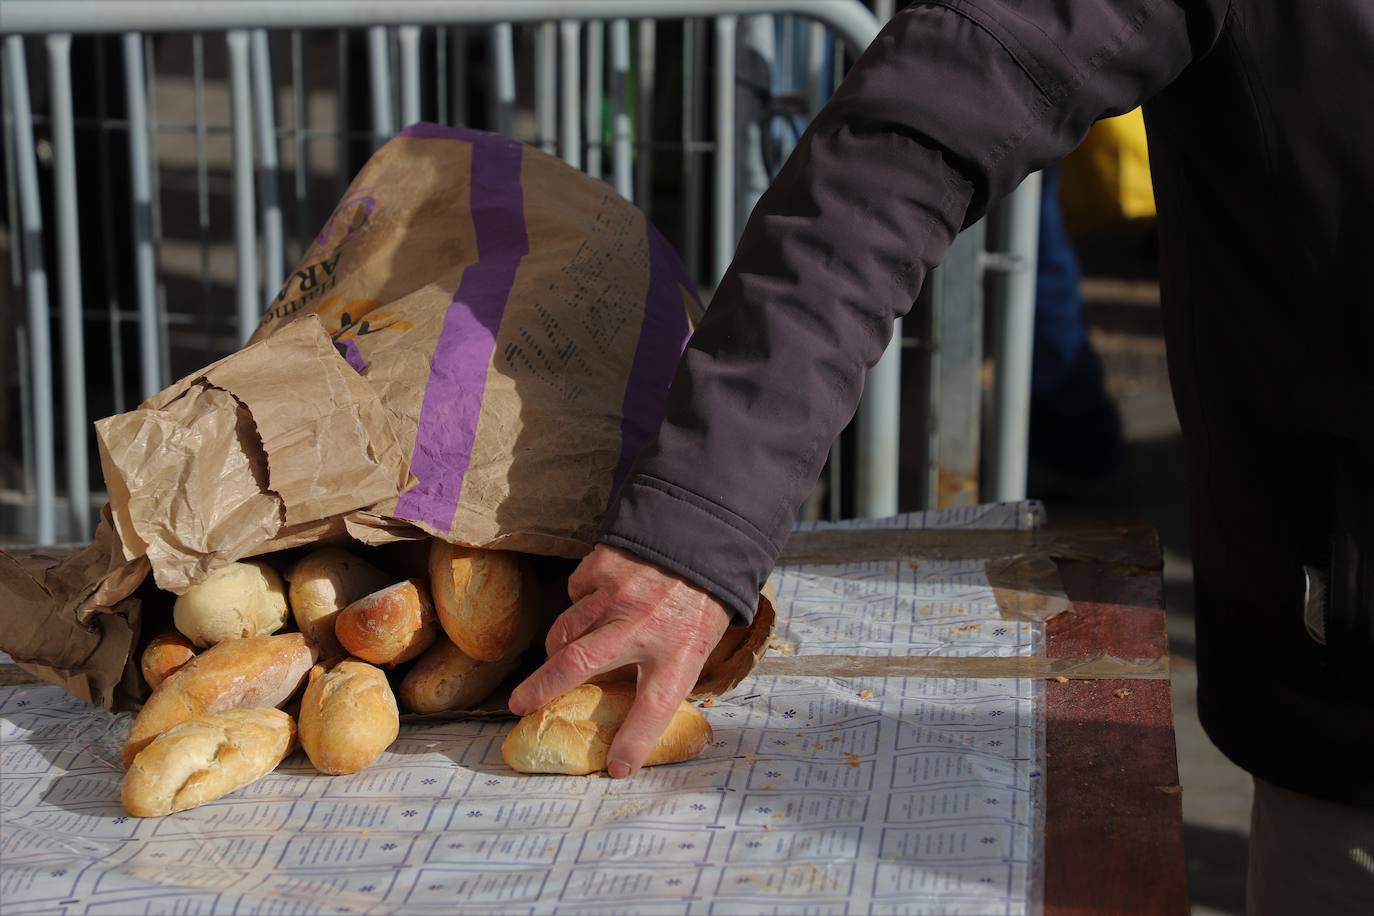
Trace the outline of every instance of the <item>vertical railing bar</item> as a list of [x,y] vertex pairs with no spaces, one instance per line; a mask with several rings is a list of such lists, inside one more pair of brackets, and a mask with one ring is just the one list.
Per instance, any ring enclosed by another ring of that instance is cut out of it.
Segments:
[[988,489],[994,501],[1024,500],[1027,488],[1030,396],[1041,183],[1040,171],[1027,176],[1002,205],[1010,269],[999,271],[991,288],[994,297],[989,310],[996,324],[992,424]]
[[448,27],[441,26],[436,29],[435,46],[435,69],[436,123],[443,124],[450,123],[448,117]]
[[557,154],[557,108],[558,90],[557,83],[558,65],[557,22],[546,21],[538,24],[535,34],[535,108],[537,132],[536,145],[546,153]]
[[149,147],[146,91],[142,42],[139,33],[126,33],[123,37],[126,94],[129,122],[128,136],[133,210],[132,221],[137,300],[138,304],[141,396],[146,399],[162,389],[161,350],[155,283],[155,260],[152,232],[152,197],[151,178],[152,166]]
[[336,200],[341,199],[351,177],[350,172],[349,138],[351,125],[351,115],[348,104],[350,97],[350,70],[348,50],[348,32],[340,28],[336,33],[336,74],[335,119],[338,131],[338,135],[335,147],[336,157],[336,165],[334,179],[334,196]]
[[160,128],[157,104],[157,82],[155,48],[152,35],[144,33],[143,38],[148,114],[149,183],[151,204],[150,215],[154,269],[155,300],[158,319],[157,336],[160,354],[159,388],[166,388],[171,382],[170,336],[165,282],[157,269],[157,258],[162,245],[163,233],[161,202],[161,180],[158,148]]
[[292,261],[298,261],[308,246],[309,223],[307,210],[308,190],[308,160],[309,152],[306,134],[309,128],[306,101],[306,78],[303,65],[303,33],[299,29],[291,31],[292,90],[293,120],[294,223]]
[[[22,460],[22,489],[27,501],[34,509],[35,515],[31,522],[36,525],[37,487],[34,473],[36,444],[34,434],[31,371],[27,325],[21,323],[15,332],[16,352],[16,371],[19,382],[21,450]],[[32,531],[31,527],[24,527],[26,532]],[[26,534],[25,540],[31,539],[31,535]]]
[[823,107],[825,101],[822,80],[825,44],[827,36],[824,26],[817,22],[809,23],[806,96],[812,117]]
[[509,22],[493,25],[489,33],[495,70],[493,107],[494,121],[492,127],[496,132],[509,137],[512,133],[515,98],[514,27]]
[[604,84],[604,23],[596,20],[587,23],[587,80],[585,85],[584,104],[585,141],[586,149],[586,173],[600,179],[603,175],[603,137],[602,120]]
[[731,261],[736,243],[735,200],[736,145],[735,140],[736,44],[738,16],[722,16],[715,19],[715,111],[716,115],[713,202],[714,212],[712,287],[719,283]]
[[239,341],[245,343],[255,330],[260,314],[258,271],[254,238],[253,137],[249,37],[245,30],[231,30],[226,35],[226,44],[229,52],[232,135],[232,151],[234,229],[236,244],[236,306]]
[[653,114],[656,73],[656,22],[651,19],[643,19],[638,22],[638,46],[636,50],[637,68],[637,97],[636,120],[637,124],[636,187],[635,201],[648,218],[651,214],[653,147]]
[[[14,159],[13,118],[11,113],[10,88],[8,80],[0,71],[0,115],[3,120],[3,150],[6,185],[6,195],[7,227],[19,227],[17,188]],[[22,294],[22,246],[16,237],[9,246],[11,286],[17,300]],[[0,41],[0,60],[4,59],[4,43]]]
[[67,540],[85,541],[90,534],[86,388],[77,196],[70,60],[71,37],[68,33],[47,36],[54,161],[54,210],[57,234],[58,272],[61,278],[60,291],[63,415],[66,450],[66,485],[69,512]]
[[5,64],[13,119],[19,206],[18,243],[23,245],[32,385],[33,466],[35,478],[35,541],[40,544],[51,544],[56,542],[56,500],[53,386],[48,287],[44,262],[42,212],[23,37],[12,35],[5,38]]
[[105,36],[96,36],[96,69],[101,78],[96,80],[97,114],[99,126],[97,136],[98,157],[100,164],[100,211],[102,246],[102,269],[105,280],[112,381],[113,412],[124,412],[128,406],[124,374],[123,341],[123,323],[120,306],[114,248],[114,209],[111,191],[113,183],[109,135],[108,102],[108,84],[105,78],[107,57]]
[[389,29],[384,26],[373,26],[368,29],[368,47],[370,90],[372,109],[372,131],[374,148],[381,146],[395,132],[392,101]]
[[421,69],[420,50],[421,28],[417,25],[403,25],[398,28],[398,38],[400,53],[401,77],[401,95],[402,127],[421,121]]
[[262,231],[262,303],[271,302],[280,289],[284,275],[284,231],[279,188],[279,140],[276,130],[276,100],[272,75],[269,39],[267,29],[254,29],[250,34],[250,54],[254,103],[252,107],[258,138],[259,167],[258,192],[260,200]]
[[192,34],[193,90],[197,200],[197,220],[200,260],[201,320],[205,338],[203,361],[207,364],[212,361],[215,353],[214,339],[215,314],[211,303],[209,239],[210,229],[207,138],[205,104],[204,33],[197,32]]
[[700,282],[703,275],[702,262],[702,192],[701,155],[697,147],[704,132],[704,107],[701,87],[705,74],[705,23],[698,19],[684,20],[683,45],[682,131],[683,143],[683,250],[685,267],[693,281]]
[[581,109],[581,22],[574,20],[566,20],[559,23],[561,44],[559,88],[561,96],[559,123],[560,130],[559,151],[562,158],[574,168],[581,168],[583,159]]
[[613,163],[613,184],[618,193],[630,201],[634,202],[633,165],[633,128],[629,110],[630,46],[629,22],[625,19],[616,19],[611,22],[610,44]]
[[[29,367],[26,331],[22,318],[16,316],[15,348],[16,368],[19,390],[20,436],[21,448],[21,491],[31,504],[35,499],[34,462],[34,445]],[[12,114],[11,87],[7,76],[6,43],[0,40],[0,121],[2,125],[7,217],[7,227],[20,227],[18,211],[19,198],[15,168],[16,144],[13,134],[14,122]],[[12,301],[18,303],[23,297],[23,282],[22,233],[15,231],[11,237],[9,249],[11,265],[10,280]]]

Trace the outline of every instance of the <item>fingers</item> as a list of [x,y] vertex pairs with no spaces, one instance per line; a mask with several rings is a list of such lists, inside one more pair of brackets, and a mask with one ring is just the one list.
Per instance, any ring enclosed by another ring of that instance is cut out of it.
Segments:
[[575,602],[579,601],[596,590],[602,578],[603,566],[610,560],[614,559],[611,549],[604,545],[597,545],[580,563],[569,578],[568,589],[570,599]]
[[602,605],[579,599],[575,604],[560,614],[551,627],[546,637],[545,644],[547,655],[552,657],[570,643],[578,639],[602,621],[605,609]]
[[614,621],[590,631],[578,639],[565,645],[515,689],[510,698],[509,707],[516,715],[526,715],[545,705],[564,693],[586,682],[591,678],[625,664],[629,644],[627,628]]
[[[652,671],[646,675],[642,669],[634,703],[613,740],[608,756],[607,771],[612,778],[624,778],[632,776],[642,767],[656,743],[666,730],[679,706],[689,691],[699,671],[692,669],[692,662],[686,659],[684,663],[674,662],[671,668]],[[700,668],[699,659],[696,668]]]

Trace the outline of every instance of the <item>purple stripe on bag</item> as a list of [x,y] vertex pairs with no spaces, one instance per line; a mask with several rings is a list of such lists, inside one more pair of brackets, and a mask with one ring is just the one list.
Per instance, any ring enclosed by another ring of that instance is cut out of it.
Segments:
[[642,326],[622,406],[621,451],[614,477],[610,503],[614,504],[620,489],[639,451],[659,427],[664,413],[666,393],[690,333],[682,295],[684,288],[695,298],[694,288],[669,244],[646,219],[650,274]]
[[336,341],[335,345],[347,362],[361,375],[366,371],[367,365],[362,356],[355,340],[351,338],[347,338],[340,341]]
[[402,132],[402,136],[465,140],[472,144],[470,205],[479,259],[465,269],[447,312],[433,357],[421,409],[411,469],[418,482],[397,501],[396,515],[423,524],[446,533],[452,526],[472,452],[494,344],[519,262],[529,251],[520,178],[523,147],[519,143],[494,134],[418,123]]

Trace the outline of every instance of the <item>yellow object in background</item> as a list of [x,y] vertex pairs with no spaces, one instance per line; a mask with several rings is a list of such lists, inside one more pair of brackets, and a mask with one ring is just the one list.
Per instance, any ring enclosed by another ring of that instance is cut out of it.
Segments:
[[1144,123],[1140,108],[1126,114],[1099,121],[1094,125],[1081,145],[1063,161],[1061,202],[1066,223],[1071,234],[1089,231],[1140,218],[1152,218],[1156,214]]

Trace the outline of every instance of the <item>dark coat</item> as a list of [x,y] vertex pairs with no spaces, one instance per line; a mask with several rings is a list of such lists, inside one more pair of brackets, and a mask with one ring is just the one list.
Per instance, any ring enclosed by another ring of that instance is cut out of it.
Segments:
[[1095,120],[1145,105],[1162,249],[1161,278],[1171,377],[1188,451],[1192,490],[1201,715],[1212,739],[1240,765],[1266,780],[1313,795],[1374,804],[1374,695],[1363,673],[1307,638],[1302,619],[1304,566],[1327,563],[1333,533],[1368,567],[1374,482],[1374,2],[1364,0],[932,0],[911,5],[884,29],[816,120],[748,221],[734,260],[679,367],[660,434],[645,448],[604,530],[603,541],[635,552],[703,587],[746,618],[833,441],[855,412],[864,377],[953,238],[1030,173],[1072,151]]

